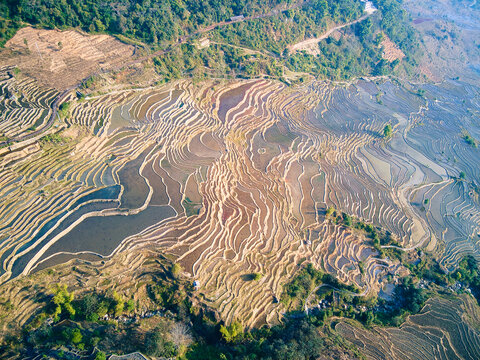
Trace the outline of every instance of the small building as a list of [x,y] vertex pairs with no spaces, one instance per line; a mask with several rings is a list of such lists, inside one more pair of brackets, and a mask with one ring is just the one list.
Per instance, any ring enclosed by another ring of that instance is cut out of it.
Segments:
[[193,285],[196,291],[197,289],[198,291],[198,289],[200,286],[200,284],[198,280],[195,280],[193,283]]
[[230,18],[230,21],[233,22],[243,21],[245,17],[243,16],[245,15],[237,15],[239,16],[234,16]]
[[365,1],[365,7],[364,11],[368,14],[372,14],[376,11],[377,11],[376,7],[373,5],[372,1]]

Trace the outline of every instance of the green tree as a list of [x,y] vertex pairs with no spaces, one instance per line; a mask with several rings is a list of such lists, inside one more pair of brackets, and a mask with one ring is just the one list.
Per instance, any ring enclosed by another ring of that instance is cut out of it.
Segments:
[[82,342],[83,338],[82,334],[80,330],[81,329],[75,328],[72,333],[71,340],[73,344],[79,344]]
[[350,227],[352,225],[352,221],[351,216],[345,213],[342,213],[343,221],[344,225],[348,227]]
[[258,281],[262,278],[262,274],[257,272],[255,273],[253,273],[253,280]]
[[389,138],[391,137],[393,133],[392,126],[390,124],[386,124],[383,130],[384,136],[385,138]]
[[233,323],[227,326],[221,325],[220,330],[222,337],[228,343],[236,341],[242,334],[243,336],[243,327],[240,322],[236,321],[233,322]]
[[135,310],[135,303],[133,299],[129,299],[126,304],[126,310],[129,312],[131,312]]
[[334,208],[330,206],[331,207],[328,207],[326,211],[326,215],[329,216],[333,214],[334,210]]
[[150,356],[171,358],[175,356],[176,352],[175,345],[171,342],[166,340],[164,335],[157,329],[147,334],[145,342],[144,349],[145,353]]
[[121,315],[123,313],[125,305],[124,301],[121,295],[120,295],[115,291],[114,290],[113,295],[114,315],[117,316]]
[[65,342],[77,346],[82,343],[83,337],[81,331],[79,328],[67,328],[63,330],[62,329],[61,336]]
[[175,263],[172,265],[171,272],[174,278],[178,278],[178,277],[181,273],[182,272],[182,268],[180,264],[179,263]]
[[95,356],[95,360],[106,360],[106,354],[104,352],[100,351],[98,351]]
[[74,298],[74,294],[68,292],[66,284],[60,285],[57,284],[54,290],[54,296],[52,300],[53,304],[55,305],[55,309],[53,315],[55,322],[59,320],[62,314],[66,314],[70,317],[73,317],[75,314],[75,310],[71,304]]

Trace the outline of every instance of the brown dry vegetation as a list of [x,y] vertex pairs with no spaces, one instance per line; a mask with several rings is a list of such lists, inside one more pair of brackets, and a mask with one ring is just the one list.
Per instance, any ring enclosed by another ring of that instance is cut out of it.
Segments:
[[382,57],[390,62],[391,62],[397,59],[402,60],[405,56],[405,54],[399,49],[397,45],[390,40],[386,35],[381,43],[381,45],[384,50],[382,56]]
[[153,284],[156,276],[163,276],[164,272],[169,272],[169,261],[156,251],[142,250],[125,253],[104,261],[91,261],[74,259],[62,264],[13,281],[3,285],[0,290],[0,333],[10,332],[13,324],[19,329],[26,323],[32,320],[44,306],[50,302],[54,284],[64,284],[80,298],[82,293],[92,291],[105,292],[113,289],[126,298],[131,298],[143,306],[138,311],[156,310],[157,306],[149,297],[146,289],[148,284]]
[[14,37],[6,43],[6,49],[0,50],[0,62],[4,65],[16,65],[28,75],[38,80],[45,85],[61,90],[77,84],[87,77],[102,70],[111,69],[123,64],[134,56],[134,47],[123,43],[108,35],[87,35],[75,30],[68,30],[64,31],[36,29],[31,27],[26,27],[19,30]]
[[466,1],[462,2],[443,0],[438,1],[428,0],[417,1],[409,0],[404,3],[414,19],[413,26],[419,31],[424,42],[425,55],[422,60],[419,67],[421,73],[431,80],[438,81],[448,77],[452,78],[459,76],[466,81],[475,81],[472,77],[472,69],[470,65],[478,66],[480,59],[480,52],[478,48],[480,35],[480,29],[478,25],[479,11],[471,6],[471,2]]

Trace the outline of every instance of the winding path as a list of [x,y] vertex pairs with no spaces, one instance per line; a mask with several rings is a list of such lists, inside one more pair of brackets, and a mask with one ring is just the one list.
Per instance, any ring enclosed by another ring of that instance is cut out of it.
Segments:
[[327,31],[319,37],[304,40],[289,47],[289,51],[290,53],[301,50],[307,47],[314,45],[323,40],[327,38],[335,31],[352,25],[359,22],[363,21],[376,11],[376,10],[371,11],[357,19],[341,25],[332,28]]

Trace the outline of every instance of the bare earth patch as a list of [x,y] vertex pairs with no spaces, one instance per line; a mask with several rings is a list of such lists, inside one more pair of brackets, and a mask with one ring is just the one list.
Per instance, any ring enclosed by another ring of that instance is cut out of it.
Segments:
[[397,59],[402,60],[405,56],[405,55],[399,48],[396,44],[392,42],[389,38],[385,36],[384,40],[381,42],[381,46],[382,46],[384,50],[382,56],[382,57],[390,62],[392,62]]
[[67,31],[35,29],[31,27],[26,27],[19,30],[15,36],[6,43],[6,50],[0,51],[0,59],[2,63],[16,65],[23,71],[45,84],[59,89],[63,89],[73,85],[92,74],[101,70],[111,69],[123,64],[134,55],[134,47],[123,43],[108,35],[86,35],[74,30]]

